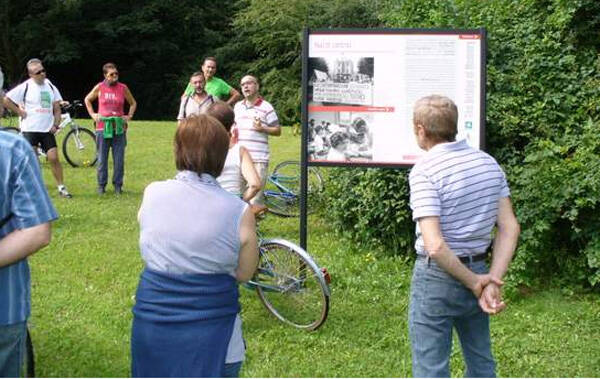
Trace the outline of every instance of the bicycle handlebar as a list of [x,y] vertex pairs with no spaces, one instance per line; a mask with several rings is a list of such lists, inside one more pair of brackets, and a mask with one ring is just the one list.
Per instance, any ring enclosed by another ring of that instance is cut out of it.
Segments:
[[69,103],[61,105],[61,113],[68,113],[72,115],[70,116],[74,116],[75,115],[70,113],[72,112],[75,113],[78,109],[83,107],[83,103],[79,100],[75,100],[71,103]]

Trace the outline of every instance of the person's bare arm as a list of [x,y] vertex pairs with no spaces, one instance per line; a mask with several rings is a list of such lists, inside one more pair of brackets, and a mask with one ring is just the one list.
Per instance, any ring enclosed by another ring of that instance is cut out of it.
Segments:
[[232,107],[234,106],[236,102],[242,98],[241,94],[235,88],[231,87],[229,94],[230,96],[228,100],[226,102]]
[[99,85],[96,85],[86,96],[84,99],[84,102],[89,115],[93,120],[97,122],[98,120],[98,115],[94,110],[93,105],[92,103],[96,100],[97,100],[99,92]]
[[124,116],[123,115],[123,119],[127,122],[130,121],[133,117],[137,108],[137,103],[128,87],[127,87],[125,91],[125,98],[129,104],[129,108],[128,115]]
[[264,123],[258,118],[256,118],[253,124],[253,128],[258,131],[273,136],[280,136],[281,134],[281,126],[278,124],[273,126],[269,126]]
[[28,228],[15,230],[2,238],[0,241],[0,267],[7,266],[25,258],[50,243],[51,239],[51,226],[49,222]]
[[258,263],[258,244],[256,234],[256,224],[255,217],[249,205],[243,213],[240,228],[240,240],[241,244],[238,262],[238,266],[236,269],[236,280],[244,282],[250,280],[253,276],[256,270]]
[[492,281],[496,281],[498,285],[504,284],[499,280],[494,278],[489,274],[476,274],[467,268],[450,249],[443,238],[439,221],[439,217],[423,217],[418,220],[420,229],[424,240],[425,249],[428,253],[430,258],[435,260],[438,265],[472,291],[475,296],[479,298],[485,286]]
[[53,125],[50,131],[52,133],[56,133],[60,124],[61,120],[61,107],[60,105],[61,101],[56,101],[54,102],[53,103],[53,112],[54,118]]
[[[497,280],[501,280],[507,271],[515,251],[520,233],[520,227],[513,210],[512,204],[509,197],[499,199],[499,204],[497,222],[497,230],[493,245],[492,258],[492,263],[490,269],[490,275]],[[479,301],[480,306],[485,312],[493,314],[501,312],[506,306],[501,297],[500,286],[491,281],[484,289]]]
[[4,106],[17,115],[22,119],[26,119],[27,115],[26,111],[20,107],[9,98],[6,96],[4,96],[3,101]]
[[259,176],[255,169],[253,160],[249,153],[245,147],[240,147],[240,155],[241,163],[240,161],[242,175],[247,183],[247,188],[242,197],[244,201],[248,201],[254,197],[259,191],[261,187],[261,181]]

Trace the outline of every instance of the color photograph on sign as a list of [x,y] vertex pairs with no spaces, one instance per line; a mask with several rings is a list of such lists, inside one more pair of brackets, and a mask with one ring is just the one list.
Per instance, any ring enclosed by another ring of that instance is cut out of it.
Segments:
[[342,31],[329,30],[325,31],[310,31],[308,35],[307,64],[305,77],[307,90],[306,97],[308,108],[306,131],[307,158],[310,163],[323,163],[336,165],[407,166],[414,164],[424,152],[417,145],[413,134],[412,109],[414,102],[424,96],[435,94],[447,96],[457,104],[459,111],[457,140],[466,139],[471,146],[481,149],[483,133],[483,80],[482,31],[446,31],[442,32],[422,31]]

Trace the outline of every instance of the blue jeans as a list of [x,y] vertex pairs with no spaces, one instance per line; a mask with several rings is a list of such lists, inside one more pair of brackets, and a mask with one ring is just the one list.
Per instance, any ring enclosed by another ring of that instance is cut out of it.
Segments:
[[112,148],[113,164],[113,171],[112,182],[115,188],[121,188],[123,184],[124,168],[124,159],[126,143],[126,133],[110,138],[104,139],[102,131],[96,131],[96,140],[98,152],[98,156],[97,179],[99,188],[105,188],[108,180],[108,159],[109,149]]
[[[444,271],[432,260],[418,258],[415,264],[412,279],[409,312],[409,332],[411,341],[413,377],[450,377],[449,361],[452,347],[452,329],[456,329],[461,345],[466,366],[465,377],[495,377],[495,362],[491,352],[491,346],[489,324],[489,316],[480,309],[477,298],[463,285]],[[487,272],[487,264],[483,261],[467,264],[467,267],[474,272],[480,274]]]
[[226,363],[225,365],[224,376],[222,377],[227,378],[238,378],[239,376],[239,372],[241,368],[243,361],[238,361],[240,362]]
[[22,372],[26,351],[26,321],[9,325],[0,325],[0,377],[20,377]]

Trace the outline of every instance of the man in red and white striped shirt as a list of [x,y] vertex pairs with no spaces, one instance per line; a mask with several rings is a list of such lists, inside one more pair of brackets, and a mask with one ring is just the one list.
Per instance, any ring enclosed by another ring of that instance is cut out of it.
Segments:
[[250,75],[242,77],[241,84],[242,93],[245,98],[234,106],[235,120],[239,136],[239,143],[248,150],[254,162],[255,168],[261,179],[261,190],[249,203],[262,205],[264,201],[263,191],[268,173],[268,167],[270,155],[268,140],[269,135],[274,136],[281,136],[281,129],[277,115],[272,105],[261,97],[259,93],[259,84],[257,78]]

